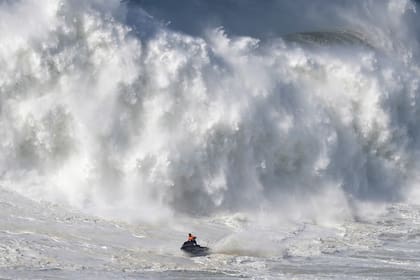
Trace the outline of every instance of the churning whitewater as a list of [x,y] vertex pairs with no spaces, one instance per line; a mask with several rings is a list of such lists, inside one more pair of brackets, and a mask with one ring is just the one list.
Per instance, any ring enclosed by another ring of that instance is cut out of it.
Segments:
[[[406,0],[362,1],[253,1],[184,1],[177,10],[172,1],[66,0],[24,0],[14,1],[0,0],[0,263],[0,276],[13,279],[54,278],[163,278],[332,279],[415,279],[420,276],[420,191],[420,67],[418,3]],[[197,233],[200,242],[212,248],[212,254],[193,258],[183,255],[179,248],[190,231]]]

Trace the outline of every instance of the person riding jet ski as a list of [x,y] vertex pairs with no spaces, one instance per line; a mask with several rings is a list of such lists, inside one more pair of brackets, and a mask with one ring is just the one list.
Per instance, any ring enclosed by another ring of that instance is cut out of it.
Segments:
[[188,240],[184,242],[181,248],[180,249],[192,256],[204,256],[208,254],[209,254],[209,248],[198,245],[196,240],[196,236],[195,236],[190,233],[188,235]]
[[188,235],[188,240],[186,241],[190,242],[196,246],[197,246],[196,236],[195,236],[190,233]]

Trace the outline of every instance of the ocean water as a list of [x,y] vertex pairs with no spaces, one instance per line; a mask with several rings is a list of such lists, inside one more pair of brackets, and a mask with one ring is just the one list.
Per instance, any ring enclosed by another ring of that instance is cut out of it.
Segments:
[[[50,0],[41,2],[33,0],[10,1],[2,0],[0,7],[0,278],[13,279],[420,279],[420,194],[419,190],[420,136],[420,71],[418,2],[405,0],[363,1],[266,1],[246,0],[186,1]],[[197,235],[199,244],[211,247],[211,254],[199,257],[188,257],[179,249],[189,231]]]

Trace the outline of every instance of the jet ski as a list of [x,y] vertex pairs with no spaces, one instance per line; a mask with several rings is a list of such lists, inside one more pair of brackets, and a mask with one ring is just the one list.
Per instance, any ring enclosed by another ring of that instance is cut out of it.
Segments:
[[204,247],[199,245],[192,241],[185,241],[180,249],[192,256],[204,256],[209,254],[210,253],[210,249],[208,247]]

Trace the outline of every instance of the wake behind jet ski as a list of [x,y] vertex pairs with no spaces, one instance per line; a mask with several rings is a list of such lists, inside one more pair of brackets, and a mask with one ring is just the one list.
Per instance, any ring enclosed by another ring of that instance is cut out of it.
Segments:
[[197,238],[190,233],[189,232],[188,240],[184,242],[181,248],[180,249],[192,256],[204,256],[209,254],[210,253],[210,249],[208,247],[204,247],[197,244],[196,239]]

